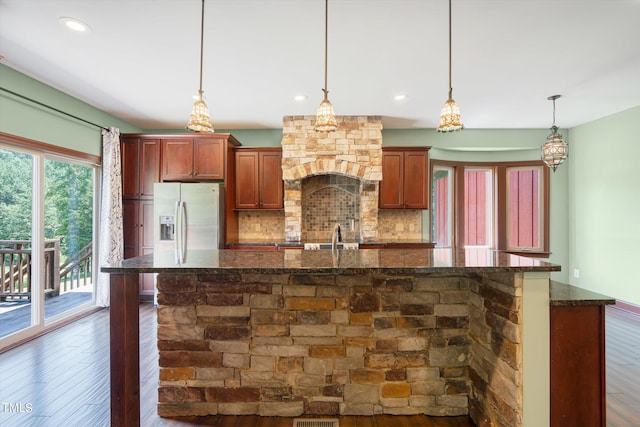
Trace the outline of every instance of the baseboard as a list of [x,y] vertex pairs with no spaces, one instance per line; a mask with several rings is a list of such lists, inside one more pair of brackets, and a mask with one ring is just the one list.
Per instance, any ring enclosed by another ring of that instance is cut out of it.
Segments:
[[614,307],[622,310],[630,312],[635,314],[640,315],[640,306],[634,304],[619,300],[616,300]]

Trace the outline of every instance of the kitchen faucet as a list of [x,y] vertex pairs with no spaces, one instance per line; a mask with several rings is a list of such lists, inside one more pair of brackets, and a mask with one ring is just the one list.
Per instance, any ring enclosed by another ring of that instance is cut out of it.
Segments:
[[337,243],[342,241],[341,231],[340,224],[336,224],[333,231],[331,240],[332,250],[335,250],[337,246]]

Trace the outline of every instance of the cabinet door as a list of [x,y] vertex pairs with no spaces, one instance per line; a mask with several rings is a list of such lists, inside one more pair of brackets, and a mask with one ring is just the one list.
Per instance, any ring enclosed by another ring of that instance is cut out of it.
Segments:
[[259,177],[258,173],[259,165],[259,153],[254,151],[250,152],[239,151],[235,153],[235,207],[238,209],[254,209],[259,207]]
[[193,170],[193,174],[194,178],[203,179],[224,179],[224,140],[218,139],[203,139],[194,139]]
[[192,179],[193,167],[193,139],[162,139],[162,169],[161,176],[162,180],[188,180]]
[[552,426],[606,426],[606,389],[605,306],[550,306],[550,332],[551,336],[550,353],[550,391],[551,395],[550,416]]
[[404,201],[404,207],[410,209],[428,209],[428,190],[427,186],[428,178],[427,174],[428,168],[428,155],[426,151],[408,151],[404,153],[404,174],[403,179],[404,183],[403,187]]
[[123,210],[123,236],[124,258],[126,259],[138,256],[139,244],[139,202],[134,200],[123,200],[122,206]]
[[[154,228],[153,201],[142,201],[139,206],[139,219],[140,223],[139,234],[139,247],[138,251],[140,257],[141,256],[153,253],[154,239]],[[139,290],[140,295],[154,295],[155,275],[150,273],[140,275]]]
[[282,157],[280,152],[261,152],[259,159],[259,199],[260,197],[259,207],[265,209],[283,209],[283,185],[281,159]]
[[138,171],[139,159],[139,138],[123,138],[121,142],[121,160],[122,182],[122,193],[123,199],[135,199],[139,198],[139,175]]
[[139,191],[141,199],[153,199],[153,192],[154,184],[160,182],[160,139],[141,139],[139,149],[140,156],[139,173]]
[[382,157],[382,180],[379,189],[379,207],[384,208],[399,209],[404,207],[403,188],[404,172],[403,165],[404,153],[401,151],[384,151]]
[[139,205],[139,225],[140,223],[139,232],[139,249],[138,253],[143,253],[143,249],[153,249],[154,245],[154,206],[153,201],[141,201]]

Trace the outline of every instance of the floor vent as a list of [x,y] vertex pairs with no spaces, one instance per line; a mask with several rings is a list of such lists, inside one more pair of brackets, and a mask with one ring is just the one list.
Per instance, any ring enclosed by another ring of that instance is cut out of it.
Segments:
[[297,418],[299,419],[294,419],[293,423],[293,427],[339,427],[338,419],[321,419],[301,418],[303,419]]

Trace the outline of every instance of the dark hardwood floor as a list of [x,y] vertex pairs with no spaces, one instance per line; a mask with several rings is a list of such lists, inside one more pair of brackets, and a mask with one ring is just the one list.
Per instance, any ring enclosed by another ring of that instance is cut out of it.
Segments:
[[[109,310],[102,310],[0,355],[0,426],[90,426],[109,426]],[[607,308],[607,426],[612,427],[625,427],[640,424],[640,317],[614,308]],[[229,416],[172,420],[160,418],[156,414],[158,373],[155,328],[155,309],[151,303],[141,304],[141,426],[182,426],[211,425],[221,427],[290,427],[293,419],[287,418],[248,416]],[[340,417],[340,427],[465,427],[474,425],[465,417],[398,417],[382,415],[374,417]]]
[[606,346],[607,392],[607,427],[615,427],[640,426],[640,316],[636,314],[608,306],[606,314]]

